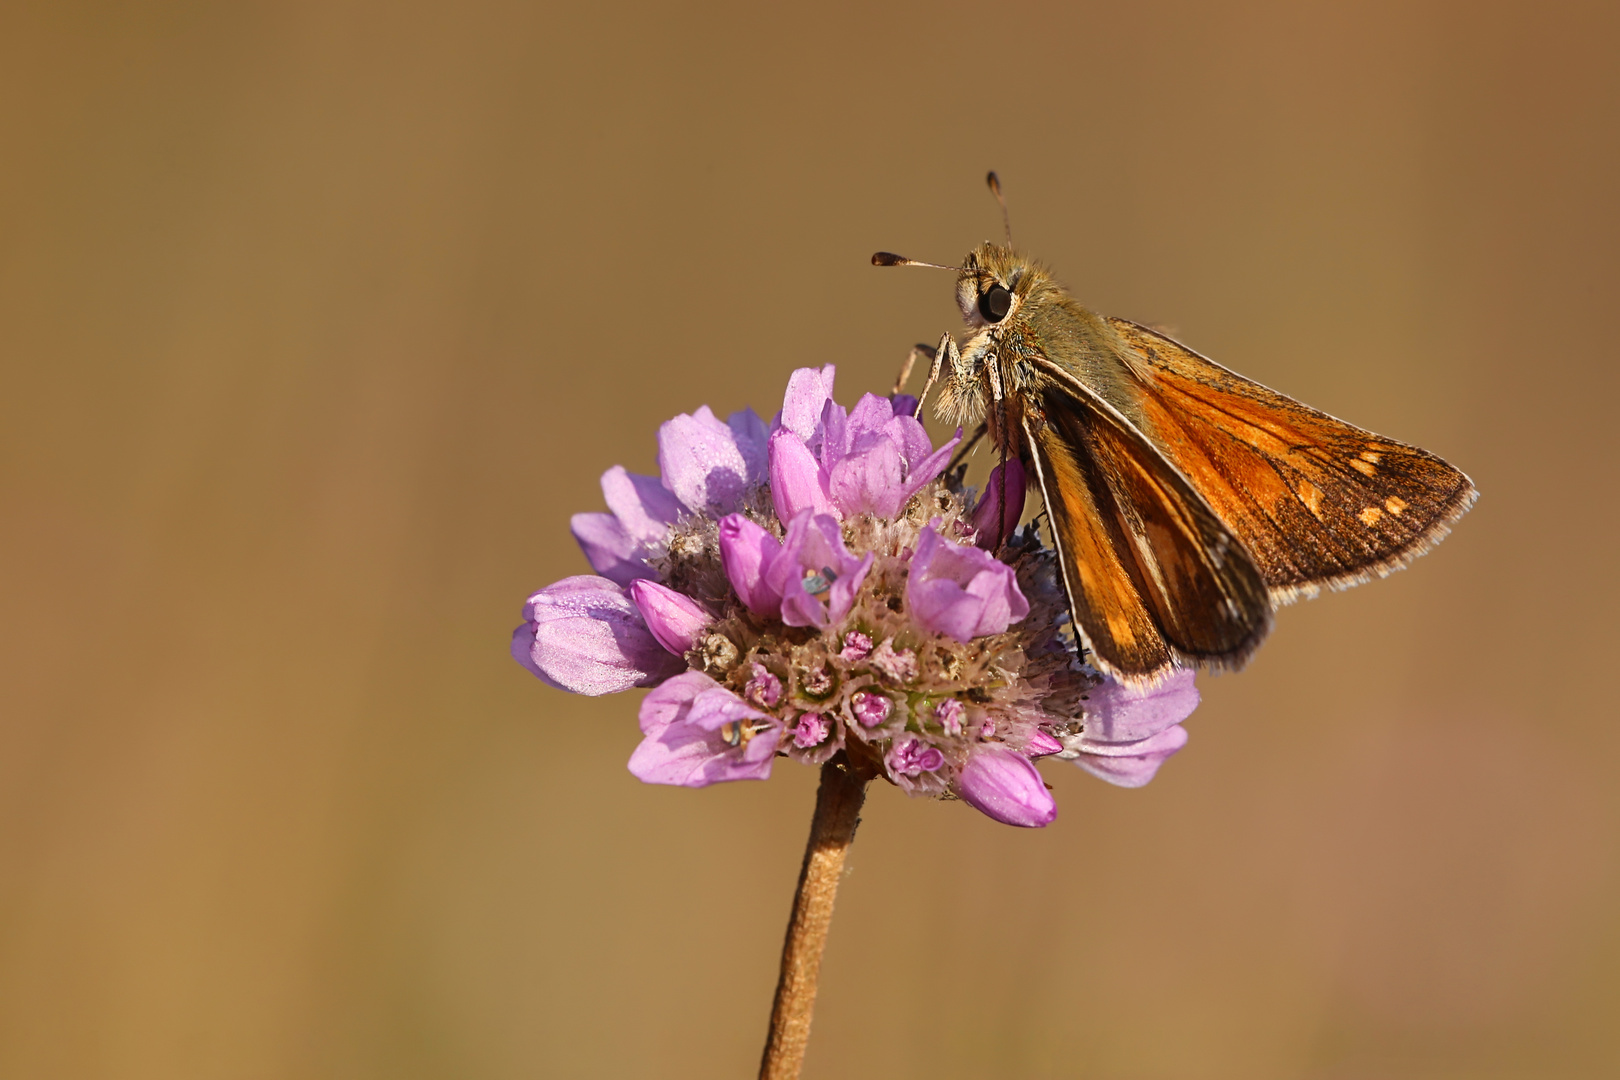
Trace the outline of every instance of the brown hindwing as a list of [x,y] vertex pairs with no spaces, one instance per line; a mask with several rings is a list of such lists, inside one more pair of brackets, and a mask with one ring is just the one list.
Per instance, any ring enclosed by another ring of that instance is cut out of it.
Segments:
[[1183,473],[1254,558],[1277,604],[1329,588],[1344,588],[1397,570],[1440,540],[1478,495],[1466,475],[1432,454],[1352,426],[1235,374],[1166,337],[1123,319],[1108,319],[1134,355],[1131,366],[1145,373],[1144,423],[1159,450]]
[[1074,382],[1052,380],[1041,401],[1044,419],[1026,418],[1023,427],[1049,514],[1074,619],[1096,666],[1121,679],[1137,683],[1156,681],[1177,664],[1235,668],[1242,665],[1270,629],[1271,609],[1264,580],[1244,548],[1180,474],[1133,427],[1105,403]]

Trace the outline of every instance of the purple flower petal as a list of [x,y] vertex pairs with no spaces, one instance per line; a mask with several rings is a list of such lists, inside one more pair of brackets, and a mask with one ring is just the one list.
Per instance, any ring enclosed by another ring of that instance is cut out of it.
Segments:
[[[682,669],[681,662],[667,653],[654,637],[634,605],[619,586],[604,577],[578,576],[561,580],[531,596],[525,608],[525,632],[530,635],[528,667],[549,684],[564,690],[594,696],[657,683]],[[521,643],[514,641],[515,655]]]
[[835,365],[827,365],[819,369],[803,368],[795,370],[790,377],[780,417],[779,427],[793,432],[804,442],[813,437],[821,420],[824,406],[833,394]]
[[656,576],[639,555],[640,546],[614,514],[596,512],[573,514],[571,521],[571,530],[592,568],[599,574],[621,585],[626,585],[639,578]]
[[[973,511],[971,520],[977,534],[976,545],[993,551],[1015,531],[1024,508],[1027,491],[1027,481],[1025,471],[1020,461],[1015,456],[992,470],[984,491]],[[1006,505],[1002,505],[1003,486],[1005,487]],[[1001,484],[1005,469],[1006,483]]]
[[848,412],[835,401],[829,398],[824,405],[819,428],[806,444],[822,463],[825,468],[829,463],[839,460],[848,452]]
[[661,544],[667,541],[670,525],[678,519],[682,509],[679,500],[654,477],[632,474],[621,466],[614,466],[602,475],[601,486],[606,503],[631,538],[641,544]]
[[895,416],[915,416],[918,404],[918,399],[911,395],[901,393],[892,395],[889,399]]
[[[831,466],[827,485],[832,504],[845,516],[861,513],[870,513],[883,517],[894,517],[905,501],[904,464],[899,446],[885,436],[877,435],[864,439],[859,450],[844,457]],[[888,402],[874,398],[886,407]]]
[[654,637],[666,650],[677,656],[683,656],[694,647],[705,629],[713,620],[713,616],[694,600],[684,594],[652,581],[640,580],[629,585],[629,594]]
[[847,569],[832,586],[829,594],[828,613],[830,622],[841,621],[847,616],[874,562],[874,553],[868,551],[853,569]]
[[776,617],[780,614],[781,592],[770,585],[765,574],[783,550],[781,543],[761,526],[740,514],[734,514],[721,519],[718,525],[719,546],[722,563],[728,578],[744,605],[755,614],[764,617]]
[[848,414],[846,439],[850,445],[856,444],[864,437],[885,432],[894,417],[893,404],[889,399],[868,393],[864,395]]
[[750,486],[764,482],[768,477],[768,442],[770,431],[764,420],[749,407],[729,415],[727,425],[732,431],[739,451],[747,467],[747,480]]
[[696,787],[724,781],[768,778],[781,735],[780,726],[701,672],[687,672],[673,678],[647,695],[640,710],[640,724],[645,737],[629,759],[629,770],[644,782]]
[[748,487],[749,463],[738,445],[736,433],[721,421],[705,406],[693,414],[682,414],[664,423],[659,430],[659,463],[664,483],[682,503],[693,510],[719,514],[736,509]]
[[937,478],[949,463],[950,457],[962,438],[962,433],[960,427],[951,439],[930,455],[920,460],[913,458],[902,498],[902,504],[923,487]]
[[[936,452],[922,424],[912,416],[896,414],[883,427],[884,434],[901,448],[908,467],[908,476]],[[950,442],[940,449],[948,449]]]
[[1132,689],[1110,679],[1089,692],[1083,704],[1085,742],[1128,743],[1146,739],[1186,719],[1196,708],[1200,701],[1193,669],[1178,669],[1156,686],[1145,689]]
[[1162,763],[1186,744],[1188,736],[1184,727],[1174,725],[1140,741],[1127,743],[1088,743],[1084,740],[1075,745],[1082,751],[1074,760],[1075,764],[1103,780],[1124,787],[1141,787],[1151,780]]
[[778,518],[785,523],[790,521],[801,511],[807,510],[818,514],[835,512],[828,488],[828,477],[810,450],[793,431],[782,429],[772,436],[769,445],[769,470],[773,502]]
[[1006,824],[1023,827],[1043,827],[1056,818],[1056,805],[1035,767],[1025,756],[998,744],[980,744],[975,748],[956,780],[956,792],[963,800],[993,819]]
[[[789,626],[825,626],[846,616],[873,562],[873,554],[869,552],[859,561],[846,549],[837,520],[829,515],[815,515],[803,510],[789,522],[781,553],[765,572],[765,580],[771,590],[781,595],[781,618]],[[825,591],[811,592],[806,583],[807,575],[825,587]],[[825,570],[831,570],[837,579],[826,587]]]
[[916,622],[930,631],[946,634],[965,644],[974,637],[1001,633],[1028,614],[1029,606],[1019,588],[1011,568],[978,548],[946,541],[930,526],[921,531],[906,588],[906,604]]

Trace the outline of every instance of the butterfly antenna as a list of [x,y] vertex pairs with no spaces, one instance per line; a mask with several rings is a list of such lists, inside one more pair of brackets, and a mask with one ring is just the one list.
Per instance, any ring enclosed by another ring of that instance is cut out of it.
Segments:
[[1000,206],[1003,216],[1005,233],[1008,246],[1012,246],[1012,236],[1010,226],[1010,218],[1006,201],[1002,192],[998,177],[994,171],[989,171],[986,178],[988,186]]
[[944,269],[959,272],[963,271],[962,267],[931,263],[912,259],[892,253],[879,251],[871,257],[871,261],[874,266],[913,266]]

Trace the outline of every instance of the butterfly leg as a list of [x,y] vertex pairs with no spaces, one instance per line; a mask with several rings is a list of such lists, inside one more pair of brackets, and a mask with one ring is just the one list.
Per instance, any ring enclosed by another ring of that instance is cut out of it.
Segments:
[[921,357],[927,359],[932,366],[938,351],[924,344],[919,343],[913,346],[896,380],[891,394],[897,395],[903,392],[904,388],[910,377],[916,362]]
[[[960,359],[960,353],[953,338],[948,331],[943,334],[939,345],[933,352],[929,376],[919,397],[916,414],[920,421],[924,416],[923,407],[929,392],[940,379],[943,367],[946,363],[957,364]],[[917,350],[925,347],[917,346],[913,351],[914,357]]]

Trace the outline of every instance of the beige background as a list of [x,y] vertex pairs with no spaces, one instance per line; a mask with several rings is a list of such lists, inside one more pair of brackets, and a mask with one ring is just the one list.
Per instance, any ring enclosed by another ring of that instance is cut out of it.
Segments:
[[1453,459],[1484,493],[1455,536],[1408,574],[1283,612],[1272,641],[1242,675],[1208,680],[1189,746],[1147,790],[1124,792],[1052,763],[1061,817],[1044,833],[1001,828],[965,808],[873,793],[828,953],[807,1077],[1578,1078],[1620,1075],[1620,726],[1615,725],[1617,381],[1611,322],[1620,272],[1618,23],[1613,4],[1142,4],[715,7],[346,4],[7,6],[0,10],[0,590],[0,1076],[99,1078],[723,1077],[752,1075],[815,776],[785,762],[771,781],[697,792],[641,787],[627,773],[637,696],[584,700],[543,688],[505,655],[525,592],[584,567],[566,529],[611,463],[651,470],[657,422],[700,404],[773,410],[793,366],[836,361],[842,398],[885,386],[909,344],[956,326],[946,275],[871,269],[874,248],[951,261],[1000,227],[981,175],[1001,170],[1019,239],[1096,309],[1174,326],[1191,346],[1308,402]]

